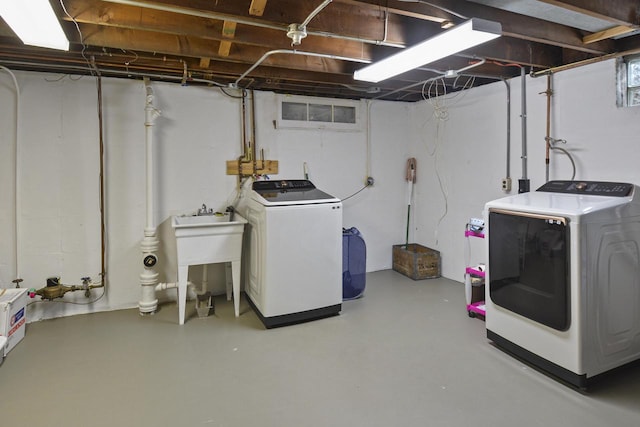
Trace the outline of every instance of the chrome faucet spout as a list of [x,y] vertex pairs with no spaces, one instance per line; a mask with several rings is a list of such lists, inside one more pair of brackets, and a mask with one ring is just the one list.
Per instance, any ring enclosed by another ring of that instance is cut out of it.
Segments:
[[211,208],[207,209],[207,208],[206,204],[202,204],[202,206],[199,210],[198,208],[197,214],[198,216],[207,215],[213,215],[213,209]]

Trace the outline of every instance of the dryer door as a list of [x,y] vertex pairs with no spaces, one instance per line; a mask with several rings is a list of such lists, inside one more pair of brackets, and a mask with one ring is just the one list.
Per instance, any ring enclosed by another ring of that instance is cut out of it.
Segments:
[[492,209],[489,213],[488,242],[489,248],[489,294],[493,303],[527,318],[561,331],[568,330],[570,322],[570,303],[569,234],[568,219],[561,217]]

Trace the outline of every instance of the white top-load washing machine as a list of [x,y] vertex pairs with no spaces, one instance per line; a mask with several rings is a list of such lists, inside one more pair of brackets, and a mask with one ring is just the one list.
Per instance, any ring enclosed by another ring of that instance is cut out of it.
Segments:
[[625,183],[565,181],[550,181],[534,192],[515,195],[486,203],[485,211],[487,228],[488,261],[486,276],[486,320],[487,336],[498,345],[572,385],[584,388],[593,377],[640,358],[640,187]]
[[318,189],[309,180],[265,180],[253,182],[251,190],[246,192],[239,209],[248,221],[248,228],[245,232],[245,284],[245,291],[258,316],[267,328],[286,325],[335,315],[340,312],[342,301],[342,205],[340,200]]

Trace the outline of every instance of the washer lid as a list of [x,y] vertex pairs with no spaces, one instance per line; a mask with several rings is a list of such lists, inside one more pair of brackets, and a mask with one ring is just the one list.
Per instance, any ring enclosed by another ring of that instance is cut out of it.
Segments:
[[318,189],[308,180],[268,180],[264,181],[256,181],[252,184],[253,194],[253,199],[267,206],[290,205],[327,203],[341,202],[340,200]]

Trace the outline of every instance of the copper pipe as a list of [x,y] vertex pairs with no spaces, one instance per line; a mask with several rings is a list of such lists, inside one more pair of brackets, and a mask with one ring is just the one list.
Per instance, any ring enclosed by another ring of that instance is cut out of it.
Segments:
[[103,126],[103,109],[102,86],[101,76],[98,71],[97,78],[98,102],[99,136],[99,157],[100,161],[99,174],[99,187],[101,231],[101,281],[103,287],[106,282],[106,246],[105,205],[104,180],[104,149]]
[[250,106],[251,112],[251,135],[252,151],[251,149],[253,164],[253,176],[257,175],[257,152],[256,135],[255,131],[256,127],[255,114],[255,94],[253,90],[251,90],[251,102]]

